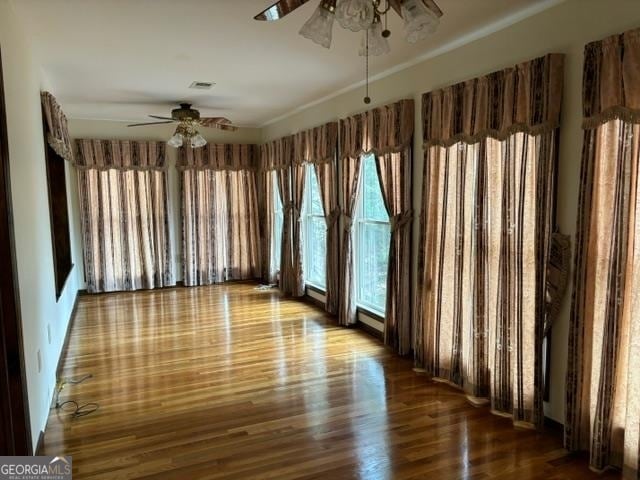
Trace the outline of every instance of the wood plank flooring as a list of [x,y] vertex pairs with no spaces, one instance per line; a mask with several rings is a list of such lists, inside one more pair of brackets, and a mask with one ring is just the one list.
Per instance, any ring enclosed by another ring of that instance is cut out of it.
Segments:
[[567,455],[558,432],[539,433],[514,429],[510,421],[468,404],[462,393],[413,373],[411,361],[391,354],[379,341],[356,329],[339,328],[321,310],[303,302],[279,298],[277,290],[257,291],[254,284],[231,284],[220,286],[175,289],[81,297],[63,368],[63,377],[78,377],[91,372],[93,378],[63,390],[61,399],[100,403],[100,410],[86,417],[71,418],[68,413],[52,410],[45,436],[44,455],[72,454],[75,479],[387,479],[601,479],[587,469],[586,460]]

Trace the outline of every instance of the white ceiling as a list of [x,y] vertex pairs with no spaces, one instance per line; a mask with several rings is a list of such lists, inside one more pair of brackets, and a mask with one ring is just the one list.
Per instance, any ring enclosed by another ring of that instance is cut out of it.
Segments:
[[[252,18],[273,0],[13,0],[14,8],[31,33],[33,42],[53,91],[69,117],[131,121],[144,120],[147,114],[165,115],[177,101],[192,101],[206,115],[224,115],[243,126],[259,126],[296,108],[330,95],[360,82],[364,75],[364,60],[357,55],[361,35],[343,30],[336,23],[332,48],[327,50],[299,36],[297,32],[319,3],[313,0],[278,22],[257,22]],[[371,60],[371,73],[375,75],[478,35],[486,34],[557,3],[553,0],[436,0],[444,12],[439,30],[431,38],[411,46],[403,38],[401,18],[391,13],[389,19],[391,54]],[[211,91],[201,91],[187,89],[193,80],[217,82]]]

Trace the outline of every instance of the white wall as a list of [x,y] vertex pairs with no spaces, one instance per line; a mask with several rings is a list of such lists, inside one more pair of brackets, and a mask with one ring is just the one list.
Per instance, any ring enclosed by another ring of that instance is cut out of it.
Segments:
[[[125,122],[97,120],[69,119],[69,131],[72,139],[88,138],[96,139],[142,140],[165,141],[170,138],[176,126],[168,125],[149,126],[129,128]],[[175,277],[177,281],[182,280],[181,245],[181,229],[179,179],[175,166],[177,158],[177,150],[167,146],[169,202],[170,215],[172,219],[170,226],[171,240]],[[240,143],[257,144],[261,142],[261,129],[242,128],[235,132],[203,128],[201,132],[210,143]],[[82,242],[80,221],[77,206],[76,211],[72,213],[72,241],[77,251],[82,251]],[[77,205],[77,177],[75,168],[71,167],[69,172],[73,185],[75,201]],[[83,267],[81,263],[81,288],[85,288]]]
[[[416,102],[416,126],[414,146],[414,210],[420,211],[423,163],[422,136],[420,113],[422,93],[497,70],[551,52],[565,53],[565,85],[561,129],[558,210],[558,221],[561,231],[575,236],[582,135],[580,127],[581,111],[582,54],[585,43],[640,26],[640,0],[568,0],[563,3],[502,30],[374,82],[370,88],[373,106],[386,104],[404,98],[414,98]],[[368,109],[362,102],[363,89],[357,88],[264,127],[263,140],[270,140]],[[564,421],[564,395],[570,298],[570,290],[565,299],[561,315],[553,331],[551,375],[551,396],[549,404],[545,406],[547,415],[558,421]],[[419,233],[416,221],[414,227],[414,244],[418,243]],[[418,263],[414,257],[414,280]]]
[[[48,199],[40,98],[40,89],[46,87],[40,68],[27,38],[7,0],[0,0],[0,36],[8,125],[8,133],[14,226],[28,396],[32,440],[35,447],[40,432],[45,427],[54,386],[57,361],[61,351],[78,288],[78,250],[74,249],[72,253],[75,266],[68,279],[59,301],[56,301]],[[40,350],[43,365],[39,371],[37,357]],[[51,342],[48,337],[48,327],[51,332]]]

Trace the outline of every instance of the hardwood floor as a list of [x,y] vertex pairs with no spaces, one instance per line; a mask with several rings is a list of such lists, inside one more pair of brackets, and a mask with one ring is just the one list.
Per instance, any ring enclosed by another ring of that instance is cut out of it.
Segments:
[[601,478],[589,471],[584,460],[566,455],[559,434],[514,430],[510,421],[469,405],[460,392],[413,373],[411,361],[391,354],[375,339],[358,330],[338,327],[321,310],[299,301],[280,299],[276,290],[259,291],[250,283],[82,297],[62,369],[65,378],[93,374],[91,379],[63,390],[61,399],[100,403],[100,410],[88,416],[76,418],[52,409],[45,437],[44,454],[72,454],[75,479],[307,479],[576,479]]

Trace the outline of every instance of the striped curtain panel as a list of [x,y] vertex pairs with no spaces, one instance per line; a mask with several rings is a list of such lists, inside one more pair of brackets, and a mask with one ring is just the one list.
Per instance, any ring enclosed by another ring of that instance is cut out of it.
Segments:
[[[407,147],[398,152],[391,152],[376,156],[376,165],[385,207],[390,218],[391,239],[387,280],[387,292],[384,336],[385,344],[401,355],[408,355],[412,350],[411,303],[411,230],[413,217],[412,202],[412,149]],[[413,104],[406,116],[413,121]]]
[[338,129],[338,123],[333,122],[296,134],[294,138],[294,164],[300,169],[299,174],[303,174],[303,163],[309,163],[313,164],[318,181],[327,229],[326,250],[326,276],[325,307],[328,313],[338,314],[340,240],[339,235],[339,224],[340,212],[338,201],[336,162]]
[[229,280],[241,280],[259,278],[261,273],[257,192],[255,165],[256,148],[252,145],[221,145],[209,144],[202,149],[181,148],[177,167],[181,171],[183,276],[185,284],[189,286],[219,283]]
[[[293,238],[293,230],[294,204],[292,188],[292,160],[294,152],[294,139],[291,135],[260,146],[259,168],[262,184],[265,188],[263,194],[273,198],[273,188],[277,188],[278,193],[284,211],[281,240],[281,247],[278,278],[279,289],[285,294],[300,296],[304,294],[304,287],[300,288],[302,267],[294,267]],[[271,234],[275,215],[273,202],[269,201],[265,206],[262,212],[262,223],[267,226],[262,231],[263,261],[270,265],[274,265],[274,259],[271,258]],[[298,182],[297,188],[304,189],[304,179],[301,186]],[[275,183],[272,179],[275,171]]]
[[91,293],[146,289],[174,285],[168,222],[167,180],[164,143],[91,140],[77,140],[77,165],[87,290]]
[[512,417],[515,425],[538,428],[542,422],[542,346],[544,326],[546,272],[553,221],[557,130],[563,80],[563,56],[548,55],[500,72],[425,94],[423,100],[425,159],[416,319],[415,350],[417,369],[463,389],[475,404],[489,403],[494,413]]
[[304,164],[294,162],[290,168],[292,185],[290,214],[292,227],[291,236],[291,260],[292,268],[290,277],[292,282],[291,287],[293,297],[301,297],[305,295],[305,283],[303,269],[303,250],[302,227],[301,216],[304,198],[305,180],[306,177]]
[[639,479],[640,425],[640,370],[637,363],[640,358],[640,29],[592,43],[586,46],[583,79],[584,138],[574,274],[574,290],[569,339],[569,357],[567,379],[567,402],[565,428],[565,444],[571,450],[588,450],[592,469],[600,471],[611,466],[621,468],[625,479]]
[[387,284],[387,293],[385,319],[385,343],[403,355],[411,350],[410,273],[411,197],[411,146],[414,128],[414,100],[406,99],[393,104],[377,108],[364,113],[340,120],[340,134],[343,196],[344,202],[341,265],[341,297],[338,320],[341,325],[349,325],[356,322],[356,311],[354,290],[353,223],[356,208],[362,155],[372,152],[376,155],[377,169],[386,208],[390,216],[392,226]]

